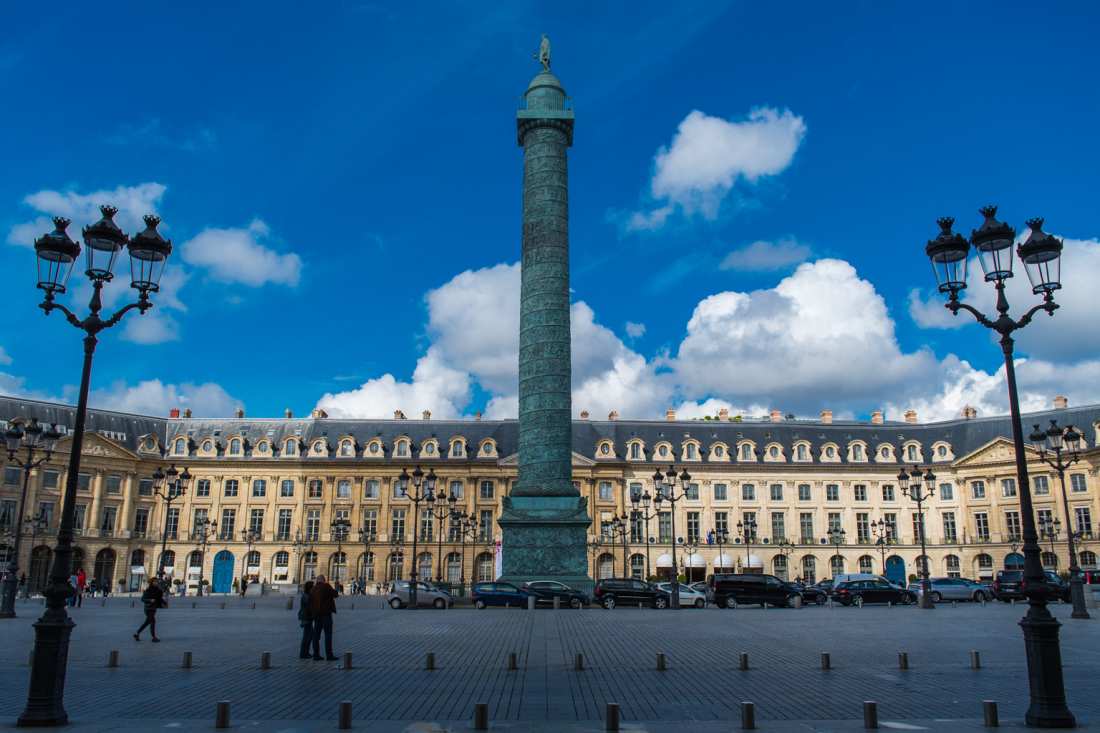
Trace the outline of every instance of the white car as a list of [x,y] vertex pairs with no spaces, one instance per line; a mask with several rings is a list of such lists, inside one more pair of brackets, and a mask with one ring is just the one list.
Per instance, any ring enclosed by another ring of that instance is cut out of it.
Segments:
[[[707,600],[706,594],[685,584],[679,584],[679,595],[681,608],[686,607],[704,608],[706,604]],[[671,596],[673,589],[672,583],[668,582],[657,583],[657,588],[662,592]]]

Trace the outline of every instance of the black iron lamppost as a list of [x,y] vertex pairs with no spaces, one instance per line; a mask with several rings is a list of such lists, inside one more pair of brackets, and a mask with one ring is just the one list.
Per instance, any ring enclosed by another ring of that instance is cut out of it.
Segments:
[[593,571],[592,577],[597,583],[600,579],[598,576],[598,562],[601,550],[603,546],[603,537],[599,535],[590,537],[587,544],[587,549],[592,553]]
[[[1013,228],[995,219],[997,208],[989,205],[980,210],[986,221],[971,234],[970,241],[951,231],[954,220],[948,216],[937,220],[942,232],[926,244],[926,252],[932,263],[940,292],[948,296],[947,308],[957,315],[959,310],[966,310],[983,326],[998,333],[1004,358],[1023,528],[1024,576],[1027,583],[1028,612],[1021,622],[1027,655],[1030,702],[1025,718],[1027,725],[1041,727],[1074,727],[1075,719],[1066,702],[1059,641],[1059,624],[1046,607],[1048,590],[1041,561],[1030,488],[1014,366],[1014,332],[1028,325],[1040,310],[1052,315],[1058,307],[1052,295],[1060,287],[1060,260],[1063,244],[1061,240],[1042,231],[1043,219],[1037,218],[1026,221],[1029,230],[1017,248],[1017,255],[1025,266],[1034,295],[1042,295],[1043,302],[1030,308],[1018,321],[1008,315],[1010,306],[1005,295],[1005,283],[1013,274],[1012,248],[1016,233]],[[991,319],[970,305],[959,301],[959,295],[967,286],[970,244],[975,247],[987,282],[992,282],[996,290],[996,317]]]
[[418,558],[417,553],[418,535],[421,518],[419,507],[421,502],[427,502],[430,506],[435,498],[435,489],[436,477],[433,469],[429,469],[427,476],[417,465],[411,476],[413,492],[409,492],[410,476],[404,468],[399,477],[399,489],[401,496],[410,499],[414,505],[414,527],[409,592],[409,609],[417,609]]
[[[40,307],[48,315],[55,309],[62,311],[69,323],[84,332],[84,357],[60,522],[46,596],[46,610],[35,625],[35,640],[27,703],[18,721],[19,726],[63,725],[68,722],[63,700],[69,641],[74,624],[66,613],[65,605],[71,593],[69,583],[72,567],[75,503],[86,418],[92,359],[100,332],[117,324],[134,307],[143,313],[153,305],[148,296],[159,289],[159,282],[172,247],[156,230],[160,218],[145,216],[146,229],[131,239],[114,224],[115,207],[103,206],[101,220],[83,230],[86,260],[86,274],[93,287],[88,316],[82,320],[66,307],[55,302],[56,295],[65,294],[68,277],[82,248],[65,233],[70,220],[60,217],[54,219],[55,230],[35,241],[38,275],[37,287],[45,293]],[[125,306],[106,319],[100,317],[102,287],[111,280],[118,255],[124,247],[128,247],[131,267],[131,286],[138,291],[138,300]]]
[[186,468],[181,472],[177,471],[173,463],[168,469],[163,471],[158,467],[153,474],[155,485],[154,494],[165,501],[164,527],[162,533],[162,547],[158,564],[157,578],[163,582],[164,578],[164,561],[166,550],[166,545],[169,534],[169,519],[172,502],[185,495],[190,480],[192,476]]
[[[343,572],[347,573],[347,559],[343,552],[342,547],[343,542],[347,540],[350,533],[351,525],[350,519],[342,518],[336,518],[330,524],[330,536],[337,541],[338,545],[336,559],[343,559]],[[346,579],[333,577],[333,583],[340,582]],[[332,576],[337,575],[335,565],[332,569]]]
[[[835,562],[832,563],[834,567],[844,568],[839,548],[845,543],[846,531],[838,526],[830,527],[827,533],[827,539],[822,539],[822,544],[832,544],[834,547],[834,558]],[[836,573],[834,572],[834,578]]]
[[[700,538],[696,535],[694,536],[689,536],[684,544],[684,549],[688,559],[685,568],[685,584],[694,583],[692,574],[694,567],[694,560],[699,551],[700,543]],[[678,577],[674,582],[675,585],[679,585]]]
[[458,521],[460,541],[460,588],[459,593],[461,597],[465,597],[466,593],[465,582],[465,547],[468,539],[472,542],[476,542],[478,531],[478,525],[476,520],[472,513],[468,514],[464,512],[456,512],[452,517],[452,521]]
[[[404,537],[395,535],[390,538],[390,556],[387,567],[387,582],[392,582],[400,578],[403,573]],[[395,563],[397,565],[396,572],[394,570]]]
[[738,521],[736,526],[739,538],[744,544],[746,553],[745,570],[748,571],[750,556],[750,549],[752,544],[756,537],[758,525],[756,521],[750,518],[744,521]]
[[[23,526],[30,529],[30,535],[32,551],[35,546],[37,534],[41,531],[48,529],[48,516],[41,510],[34,515],[23,520]],[[29,599],[31,582],[34,578],[29,576],[24,586],[23,593],[24,600]],[[33,569],[33,563],[30,568]]]
[[[33,470],[50,459],[55,446],[61,435],[53,424],[49,429],[44,429],[34,417],[25,427],[17,423],[12,425],[5,433],[8,461],[22,469],[23,477],[21,496],[12,518],[14,529],[12,553],[2,583],[0,594],[0,618],[12,618],[16,617],[15,606],[16,594],[18,586],[18,564],[21,545],[22,529],[20,519],[24,513],[30,475]],[[20,459],[17,455],[20,449],[25,450],[26,459]],[[36,454],[40,450],[43,454],[36,459]]]
[[921,593],[919,606],[923,609],[930,610],[935,608],[931,595],[930,575],[926,550],[926,537],[924,515],[924,503],[928,501],[934,496],[936,489],[936,477],[930,468],[922,475],[920,469],[914,466],[911,473],[907,473],[903,467],[897,477],[903,494],[915,501],[918,508],[918,519],[919,539],[921,547]]
[[248,576],[250,557],[253,545],[262,540],[262,533],[250,527],[241,531],[241,538],[246,544],[246,551],[243,566],[243,571],[241,581],[241,594],[245,595],[248,582]]
[[876,537],[875,544],[879,551],[881,559],[883,576],[885,577],[886,573],[886,554],[888,546],[894,539],[892,535],[892,528],[884,519],[880,518],[879,520],[870,522],[872,534]]
[[[433,529],[438,533],[437,542],[437,567],[436,580],[437,584],[442,584],[443,574],[443,559],[442,546],[444,538],[444,522],[450,518],[455,511],[458,498],[446,491],[441,490],[435,494],[434,502],[429,503],[428,509],[424,510],[433,518]],[[426,538],[430,541],[431,537]]]
[[377,539],[376,534],[373,530],[364,525],[359,531],[359,541],[363,544],[364,548],[363,563],[364,563],[363,572],[363,583],[373,580],[374,563],[371,554],[371,544]]
[[[297,577],[296,581],[300,586],[304,581],[304,564],[305,554],[314,552],[314,542],[312,537],[306,539],[303,535],[301,528],[295,530],[295,538],[292,544],[298,556],[297,567]],[[308,550],[304,549],[308,547]]]
[[1058,518],[1046,518],[1039,521],[1039,535],[1041,539],[1047,539],[1050,543],[1050,554],[1056,556],[1055,549],[1055,541],[1060,533],[1061,523]]
[[214,536],[217,530],[217,521],[206,519],[202,520],[197,527],[193,531],[194,539],[198,539],[200,546],[200,572],[197,592],[197,596],[201,597],[203,593],[205,556],[209,539]]
[[650,536],[648,526],[650,520],[657,517],[657,512],[650,513],[650,509],[652,504],[652,498],[648,491],[644,491],[642,494],[631,494],[631,501],[632,505],[631,516],[632,521],[643,521],[644,536],[646,552],[646,580],[648,581],[652,574],[650,559]]
[[627,557],[627,546],[628,518],[625,513],[621,516],[615,516],[610,525],[613,541],[613,546],[616,539],[621,543],[623,556],[623,578],[629,577]]
[[1058,426],[1056,421],[1052,420],[1050,428],[1044,431],[1037,424],[1029,438],[1033,447],[1039,454],[1040,459],[1058,473],[1061,487],[1064,513],[1066,518],[1071,597],[1073,608],[1071,617],[1077,619],[1089,619],[1090,615],[1086,608],[1083,581],[1075,545],[1076,534],[1072,529],[1072,522],[1065,479],[1065,471],[1079,460],[1082,441],[1082,435],[1071,426],[1065,429]]
[[[670,466],[667,472],[663,474],[658,470],[653,477],[655,484],[655,494],[654,501],[656,511],[659,515],[663,500],[669,502],[670,510],[670,528],[672,536],[672,590],[670,607],[674,609],[680,609],[680,603],[678,569],[676,552],[675,517],[675,504],[686,497],[689,492],[691,477],[686,468],[677,476],[674,466]],[[676,483],[677,479],[680,483],[678,488]]]
[[795,550],[795,545],[785,538],[774,544],[780,554],[784,559],[784,565],[786,569],[787,577],[783,579],[787,581],[790,577],[790,559]]

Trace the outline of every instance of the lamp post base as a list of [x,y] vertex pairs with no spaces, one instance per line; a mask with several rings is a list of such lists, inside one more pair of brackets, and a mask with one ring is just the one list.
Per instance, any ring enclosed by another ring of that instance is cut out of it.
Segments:
[[9,571],[0,582],[0,618],[16,618],[15,603],[18,584],[18,579],[15,573]]
[[1071,616],[1074,619],[1090,619],[1091,617],[1087,610],[1083,582],[1079,571],[1072,574],[1070,582],[1071,598],[1073,609]]
[[1068,708],[1065,698],[1059,638],[1060,623],[1050,613],[1044,603],[1031,600],[1028,613],[1019,623],[1023,631],[1027,661],[1031,704],[1025,715],[1025,721],[1028,726],[1043,728],[1073,728],[1076,724],[1075,717]]
[[65,613],[62,607],[59,618],[49,618],[55,611],[48,609],[34,625],[35,641],[27,703],[17,722],[18,727],[44,727],[64,725],[68,723],[68,716],[63,703],[63,699],[70,637],[75,624]]

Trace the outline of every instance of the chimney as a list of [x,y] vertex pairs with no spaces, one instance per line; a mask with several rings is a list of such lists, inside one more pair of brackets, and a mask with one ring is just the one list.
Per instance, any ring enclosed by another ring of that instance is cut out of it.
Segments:
[[586,410],[582,410],[580,414],[580,419],[584,420],[588,420],[590,416],[590,412]]
[[820,419],[823,424],[831,424],[833,421],[833,414],[832,410],[825,409],[820,412]]
[[1068,408],[1068,401],[1067,397],[1062,395],[1057,395],[1053,401],[1054,409],[1058,409],[1060,410]]
[[186,418],[191,418],[192,416],[192,412],[190,408],[185,408],[183,412],[183,417]]
[[479,411],[475,413],[475,420],[479,422],[482,418],[482,413],[483,412]]
[[243,409],[243,408],[238,407],[235,412],[235,414],[236,418],[241,419],[245,417],[245,413]]
[[778,409],[772,409],[769,414],[770,422],[777,423],[782,421],[783,417],[782,411]]
[[180,415],[180,411],[179,408],[171,408],[169,414],[169,418],[179,419]]
[[718,413],[719,420],[728,420],[729,416],[729,410],[726,408],[721,408]]
[[431,418],[431,414],[430,410],[424,410],[422,413],[422,419],[425,420],[430,420]]
[[978,413],[977,409],[970,405],[965,405],[962,411],[962,418],[969,420],[977,418]]
[[884,420],[884,414],[882,410],[874,410],[871,415],[871,423],[874,424],[879,425],[883,424]]
[[284,412],[284,415],[285,419],[291,419],[293,416],[292,410],[290,408],[286,408]]
[[393,419],[398,420],[402,420],[406,419],[405,414],[400,410],[395,410]]
[[666,421],[676,421],[676,411],[672,408],[668,408],[666,411]]
[[323,409],[319,408],[314,408],[311,412],[311,419],[324,419],[328,417],[327,413]]
[[619,414],[617,410],[611,410],[608,415],[608,421],[615,421],[619,419]]
[[906,423],[915,424],[918,422],[918,416],[916,411],[912,409],[908,409],[904,414],[904,419]]

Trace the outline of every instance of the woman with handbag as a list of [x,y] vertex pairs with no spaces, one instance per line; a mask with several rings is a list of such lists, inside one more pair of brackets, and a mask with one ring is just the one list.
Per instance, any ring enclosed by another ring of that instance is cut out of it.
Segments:
[[164,592],[156,578],[150,578],[148,586],[141,597],[145,615],[145,621],[132,636],[136,641],[140,641],[140,634],[145,628],[149,627],[153,643],[161,641],[156,634],[156,613],[158,609],[167,605],[164,599]]
[[311,659],[310,649],[313,633],[313,620],[309,610],[309,597],[314,585],[313,581],[306,581],[299,596],[299,604],[298,617],[299,623],[302,628],[302,636],[300,646],[300,659]]

